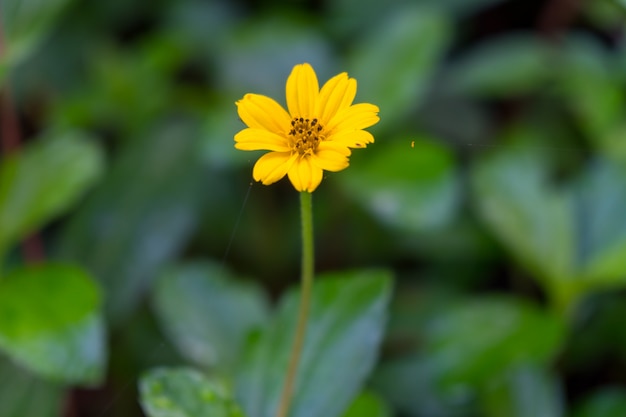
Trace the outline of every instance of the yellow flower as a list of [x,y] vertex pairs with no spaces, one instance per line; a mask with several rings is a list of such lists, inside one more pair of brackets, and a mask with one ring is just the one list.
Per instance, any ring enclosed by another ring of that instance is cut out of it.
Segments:
[[288,112],[274,100],[266,96],[248,93],[236,103],[240,118],[248,127],[235,135],[235,148],[242,150],[269,150],[256,163],[253,169],[253,178],[268,186],[287,175],[296,190],[313,192],[322,181],[323,170],[337,172],[349,166],[350,148],[362,148],[374,141],[373,135],[363,130],[379,121],[377,106],[368,103],[352,104],[356,94],[356,80],[343,73],[331,78],[320,90],[316,74],[308,63],[295,65],[286,83],[286,99]]

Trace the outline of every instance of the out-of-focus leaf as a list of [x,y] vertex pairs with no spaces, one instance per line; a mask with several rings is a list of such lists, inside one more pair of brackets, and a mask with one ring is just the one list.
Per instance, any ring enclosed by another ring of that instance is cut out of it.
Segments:
[[173,342],[186,357],[203,366],[215,366],[222,369],[229,369],[237,362],[247,335],[254,328],[262,325],[268,316],[268,305],[264,294],[259,287],[247,282],[237,281],[233,275],[222,266],[211,262],[202,262],[169,268],[162,275],[157,283],[155,290],[154,306],[162,324]]
[[593,161],[576,181],[561,189],[550,185],[551,162],[540,146],[534,146],[527,141],[512,144],[487,158],[475,167],[473,180],[479,209],[485,221],[521,262],[534,273],[551,296],[555,297],[559,308],[565,308],[587,291],[604,288],[626,285],[626,255],[626,218],[622,215],[626,210],[626,169],[604,160]]
[[5,381],[0,387],[0,415],[4,417],[58,417],[61,408],[63,391],[60,386],[54,385],[37,378],[26,371],[16,366],[2,357],[0,360],[0,381]]
[[236,402],[232,399],[232,395],[225,384],[217,380],[209,379],[195,370],[182,368],[157,368],[146,373],[141,379],[140,384],[141,404],[144,411],[150,417],[240,417],[244,416]]
[[136,300],[152,281],[160,267],[174,257],[185,243],[196,222],[202,199],[202,181],[199,158],[196,147],[197,131],[191,125],[181,122],[176,123],[165,121],[148,134],[134,141],[121,151],[119,159],[115,161],[107,178],[94,192],[87,204],[70,220],[60,243],[60,257],[81,263],[93,273],[101,282],[106,294],[106,310],[115,323],[133,310]]
[[573,214],[577,232],[578,241],[576,246],[578,258],[576,264],[580,269],[581,278],[584,287],[599,287],[626,284],[626,217],[624,213],[626,209],[626,168],[600,160],[588,165],[587,171],[573,186]]
[[500,377],[488,382],[481,392],[481,402],[484,415],[488,417],[560,417],[564,415],[564,400],[557,380],[543,369],[531,366],[519,366],[511,370]]
[[342,416],[343,417],[391,417],[391,411],[389,407],[379,395],[369,391],[365,391],[357,397]]
[[558,84],[562,94],[566,98],[565,103],[570,106],[576,117],[575,121],[583,128],[591,141],[595,143],[609,155],[614,156],[619,149],[622,156],[626,157],[626,148],[623,144],[623,140],[617,140],[622,130],[625,99],[619,92],[619,71],[607,48],[591,37],[583,37],[579,35],[566,37],[555,59],[559,59]]
[[573,417],[613,417],[626,415],[626,390],[622,387],[606,387],[596,392],[587,398],[574,409]]
[[374,26],[378,25],[392,14],[412,4],[418,4],[425,9],[433,9],[449,15],[466,15],[503,1],[504,0],[422,0],[411,2],[404,0],[390,0],[383,2],[376,0],[324,0],[324,9],[327,15],[326,20],[334,34],[348,40],[352,40],[361,33],[366,33]]
[[94,57],[89,62],[90,82],[56,104],[50,117],[52,123],[63,126],[82,126],[86,128],[94,128],[119,129],[124,133],[123,137],[132,137],[153,123],[167,109],[174,107],[180,109],[182,104],[172,81],[175,73],[179,70],[188,48],[176,34],[159,34],[147,36],[128,49],[115,49],[107,45],[94,45]]
[[548,184],[549,164],[548,155],[539,148],[528,143],[515,142],[486,157],[475,168],[473,182],[476,199],[480,212],[487,223],[524,265],[540,277],[570,277],[573,252],[571,244],[573,238],[573,223],[566,198]]
[[384,362],[377,370],[373,377],[373,385],[394,407],[410,416],[449,417],[459,417],[469,415],[471,391],[463,387],[451,389],[444,389],[439,382],[441,371],[445,365],[445,358],[428,356],[421,354],[414,354],[407,357]]
[[102,153],[96,144],[77,134],[50,134],[21,151],[9,155],[0,160],[0,255],[19,239],[41,226],[71,206],[99,176],[103,167]]
[[565,327],[561,319],[530,304],[517,299],[493,296],[488,298],[476,298],[449,308],[429,322],[425,331],[425,351],[437,362],[442,364],[440,377],[442,382],[450,386],[460,384],[481,385],[510,368],[521,363],[542,364],[549,363],[561,348],[565,334]]
[[[58,15],[71,0],[3,0],[0,4],[0,18],[3,41],[3,52],[0,58],[0,66],[14,66],[29,55],[38,45],[50,29]],[[0,80],[3,78],[0,73]]]
[[418,138],[407,138],[406,140],[398,141],[388,144],[373,144],[381,148],[365,157],[365,161],[354,161],[351,168],[337,177],[346,193],[350,194],[383,223],[401,230],[413,232],[437,229],[449,223],[457,212],[460,198],[460,184],[455,171],[454,160],[450,151],[441,145],[429,140]]
[[328,71],[332,56],[331,51],[318,29],[309,19],[311,15],[287,16],[278,14],[267,16],[261,19],[248,21],[233,31],[232,35],[220,42],[220,59],[214,62],[216,73],[216,84],[228,94],[238,98],[251,92],[267,95],[274,98],[280,103],[284,104],[285,90],[285,82],[294,65],[308,62],[314,67],[321,83],[334,74]]
[[446,16],[429,8],[419,7],[399,7],[392,15],[387,16],[374,27],[368,29],[369,36],[361,41],[348,63],[349,74],[357,79],[359,86],[358,101],[372,102],[380,107],[381,120],[375,129],[389,129],[398,121],[410,114],[419,106],[435,69],[448,45],[451,34],[451,26]]
[[0,280],[0,347],[13,358],[36,373],[49,379],[72,383],[97,383],[102,377],[105,369],[106,357],[104,326],[100,313],[100,295],[98,289],[86,274],[73,266],[55,265],[39,265],[14,269]]
[[447,77],[451,89],[468,93],[489,96],[509,96],[513,94],[523,94],[538,88],[549,80],[551,68],[547,46],[538,38],[530,34],[517,34],[497,37],[487,43],[479,45],[451,64]]
[[[364,380],[374,365],[379,345],[382,338],[391,286],[391,275],[384,271],[361,271],[328,274],[318,279],[314,287],[310,314],[290,415],[294,417],[338,417],[345,411],[359,391]],[[262,333],[251,339],[236,376],[236,395],[249,417],[269,417],[275,414],[283,384],[284,377],[293,340],[299,297],[293,290],[283,299],[275,322]]]

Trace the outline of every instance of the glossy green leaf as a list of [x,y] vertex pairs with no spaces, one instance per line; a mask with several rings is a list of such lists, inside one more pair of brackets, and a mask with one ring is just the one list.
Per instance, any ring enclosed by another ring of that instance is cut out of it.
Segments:
[[0,357],[0,381],[11,381],[7,383],[0,384],[0,415],[4,417],[58,417],[61,409],[63,397],[63,389],[59,386],[37,378],[25,370],[19,367],[2,357]]
[[559,385],[554,376],[543,369],[531,366],[519,366],[509,371],[503,375],[488,382],[481,392],[481,402],[484,415],[488,417],[564,417],[564,398]]
[[365,391],[357,397],[342,416],[343,417],[391,417],[392,415],[390,408],[380,396],[370,391]]
[[551,172],[554,168],[544,148],[528,142],[512,143],[485,159],[475,167],[473,182],[478,207],[484,220],[521,263],[533,272],[551,296],[555,296],[560,308],[565,308],[579,296],[591,290],[626,285],[626,276],[623,272],[626,267],[626,220],[622,214],[626,209],[626,169],[602,159],[590,162],[581,176],[565,186],[557,187],[551,184]]
[[583,400],[575,409],[573,413],[573,417],[612,417],[626,415],[626,390],[622,387],[606,387],[599,390]]
[[0,256],[13,244],[67,209],[79,199],[88,187],[92,185],[101,173],[103,166],[102,152],[96,144],[77,134],[50,134],[40,139],[35,143],[18,152],[8,155],[0,160]]
[[12,358],[37,374],[50,379],[70,383],[98,383],[103,376],[106,363],[105,329],[100,312],[100,294],[93,282],[83,271],[72,266],[43,264],[15,269],[0,279],[0,347]]
[[196,130],[190,125],[181,122],[175,123],[165,122],[155,130],[136,140],[121,151],[119,159],[114,162],[108,176],[66,226],[60,244],[60,257],[83,264],[102,283],[106,296],[105,305],[108,314],[116,323],[134,309],[137,299],[154,278],[159,268],[176,255],[194,229],[202,200],[201,187],[205,181],[201,176],[199,157],[196,151]]
[[154,298],[154,307],[162,325],[172,341],[185,356],[195,362],[206,367],[214,366],[221,369],[230,368],[238,361],[244,341],[251,330],[264,324],[268,317],[268,305],[264,294],[258,286],[236,279],[224,266],[211,262],[200,262],[168,268],[161,276],[156,284]]
[[371,213],[383,223],[399,230],[412,232],[431,230],[440,228],[450,222],[458,211],[460,200],[460,183],[457,175],[452,153],[442,145],[430,140],[419,138],[409,138],[389,143],[372,145],[379,147],[376,151],[353,163],[350,169],[337,178],[347,194],[351,195]]
[[427,324],[425,338],[425,349],[428,355],[441,362],[440,377],[442,382],[450,386],[465,383],[476,386],[482,384],[512,367],[522,363],[545,364],[552,361],[561,348],[564,341],[565,327],[561,319],[531,304],[518,299],[500,296],[475,298],[451,307],[440,314]]
[[398,121],[410,114],[420,105],[435,69],[449,43],[451,35],[451,27],[447,17],[431,8],[410,6],[398,8],[378,21],[374,27],[368,27],[368,36],[362,39],[349,59],[348,66],[349,74],[357,79],[359,87],[358,101],[372,102],[380,107],[381,119],[376,129],[389,129]]
[[549,80],[551,70],[548,49],[542,40],[530,34],[515,34],[517,35],[501,36],[475,47],[451,65],[451,69],[447,75],[450,88],[463,92],[487,96],[505,96],[526,93],[538,88]]
[[140,385],[141,405],[148,417],[240,417],[244,416],[224,382],[208,378],[199,372],[191,369],[179,368],[158,368],[150,371],[141,378]]
[[0,19],[3,36],[4,51],[1,58],[6,66],[14,66],[32,53],[52,27],[56,18],[71,0],[3,0],[0,4]]
[[[338,417],[345,411],[359,391],[366,377],[372,369],[383,334],[387,307],[391,289],[391,277],[386,271],[359,271],[330,274],[318,278],[314,287],[311,313],[300,363],[290,415],[292,417]],[[283,384],[284,377],[292,344],[298,304],[297,292],[292,291],[282,301],[275,321],[263,332],[250,339],[249,345],[235,378],[237,397],[249,417],[269,417],[275,414]]]

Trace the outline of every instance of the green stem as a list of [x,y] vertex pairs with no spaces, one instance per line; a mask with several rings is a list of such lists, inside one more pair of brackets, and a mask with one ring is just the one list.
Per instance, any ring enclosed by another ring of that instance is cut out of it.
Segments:
[[300,193],[302,236],[302,269],[300,302],[296,329],[292,349],[282,393],[276,417],[287,417],[289,412],[289,408],[293,393],[298,366],[304,343],[314,276],[314,254],[313,231],[312,204],[312,197],[311,193],[305,191]]

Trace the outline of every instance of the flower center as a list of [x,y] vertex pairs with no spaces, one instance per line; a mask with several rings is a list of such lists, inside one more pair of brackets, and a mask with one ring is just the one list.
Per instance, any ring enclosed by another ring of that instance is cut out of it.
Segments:
[[296,117],[291,122],[292,127],[288,135],[293,137],[293,149],[301,155],[314,152],[320,141],[325,139],[324,135],[322,134],[323,126],[319,124],[317,118],[309,119],[308,118]]

